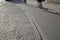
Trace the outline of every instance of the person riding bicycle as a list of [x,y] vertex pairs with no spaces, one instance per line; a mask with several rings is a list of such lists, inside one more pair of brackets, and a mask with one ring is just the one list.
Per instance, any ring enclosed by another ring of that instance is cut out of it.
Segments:
[[38,2],[39,7],[42,8],[43,8],[42,2],[46,0],[37,0]]

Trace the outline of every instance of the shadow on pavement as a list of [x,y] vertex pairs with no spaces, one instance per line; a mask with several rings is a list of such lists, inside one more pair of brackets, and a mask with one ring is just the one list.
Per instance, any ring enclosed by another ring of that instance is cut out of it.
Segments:
[[8,2],[15,3],[16,4],[20,4],[25,2],[22,0],[13,0],[11,1],[6,1]]
[[42,10],[53,14],[60,15],[60,13],[55,11],[51,9],[46,8],[42,8],[44,9]]

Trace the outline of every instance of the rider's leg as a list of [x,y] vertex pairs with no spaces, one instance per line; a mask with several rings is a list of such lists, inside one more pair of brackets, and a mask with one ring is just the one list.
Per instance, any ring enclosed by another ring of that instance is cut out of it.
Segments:
[[24,3],[27,4],[27,2],[28,1],[24,0]]
[[42,2],[39,2],[39,7],[42,8],[43,8]]

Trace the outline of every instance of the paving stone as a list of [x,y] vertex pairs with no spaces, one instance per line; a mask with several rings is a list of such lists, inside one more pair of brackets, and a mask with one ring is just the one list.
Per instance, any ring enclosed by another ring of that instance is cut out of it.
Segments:
[[36,29],[33,24],[25,14],[23,10],[14,4],[11,3],[4,6],[5,7],[0,8],[0,40],[40,40],[40,37],[37,30]]

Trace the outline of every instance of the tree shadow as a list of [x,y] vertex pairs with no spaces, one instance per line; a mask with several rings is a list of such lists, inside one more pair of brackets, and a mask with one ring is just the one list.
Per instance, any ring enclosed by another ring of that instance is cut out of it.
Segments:
[[53,14],[60,15],[60,13],[55,11],[51,9],[46,8],[42,8],[44,9],[42,10]]

